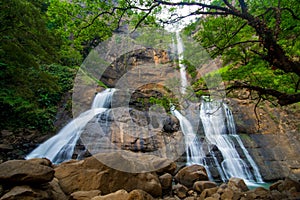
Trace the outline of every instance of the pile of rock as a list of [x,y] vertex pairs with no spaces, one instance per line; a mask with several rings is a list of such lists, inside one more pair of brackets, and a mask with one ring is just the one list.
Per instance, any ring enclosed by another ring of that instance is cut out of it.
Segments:
[[61,189],[58,180],[54,177],[55,172],[50,161],[46,159],[32,159],[27,161],[23,160],[12,160],[5,162],[0,165],[0,199],[2,200],[25,199],[23,200],[38,199],[69,199]]
[[[148,159],[152,160],[153,165],[157,170],[153,172],[135,173],[120,171],[116,169],[106,166],[95,157],[90,157],[80,161],[74,160],[69,161],[56,166],[46,159],[17,160],[13,160],[0,164],[0,200],[27,199],[35,199],[40,200],[44,199],[65,200],[132,200],[176,200],[180,199],[191,200],[244,199],[299,199],[300,195],[300,183],[289,179],[283,181],[279,181],[270,186],[270,190],[260,187],[253,190],[249,190],[244,181],[238,178],[231,178],[228,183],[224,183],[218,186],[216,183],[209,181],[205,168],[199,165],[193,165],[184,167],[178,170],[175,163],[168,160],[148,155]],[[119,155],[117,153],[104,155],[113,157],[120,161]],[[144,165],[142,162],[137,165]]]

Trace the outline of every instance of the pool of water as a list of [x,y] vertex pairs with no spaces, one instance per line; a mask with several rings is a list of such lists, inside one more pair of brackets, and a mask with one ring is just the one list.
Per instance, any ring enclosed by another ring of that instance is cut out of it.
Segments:
[[262,187],[266,189],[269,189],[270,185],[274,184],[272,183],[274,182],[269,183],[271,182],[265,183],[267,182],[260,183],[252,182],[246,181],[248,182],[245,182],[249,189],[252,190],[259,187]]

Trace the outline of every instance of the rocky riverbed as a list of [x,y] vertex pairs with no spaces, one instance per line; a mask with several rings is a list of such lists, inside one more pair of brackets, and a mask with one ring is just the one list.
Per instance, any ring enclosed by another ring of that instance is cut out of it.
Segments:
[[64,200],[68,199],[73,200],[177,200],[181,199],[188,200],[200,200],[204,199],[209,200],[241,199],[245,200],[250,199],[300,199],[300,183],[289,178],[275,182],[267,188],[263,187],[255,187],[250,190],[243,180],[238,178],[232,178],[226,183],[218,184],[209,180],[205,168],[199,165],[194,165],[178,168],[175,162],[154,156],[145,156],[133,160],[129,160],[129,167],[133,167],[137,164],[146,168],[150,166],[147,161],[151,160],[151,164],[156,170],[143,173],[133,173],[121,171],[105,165],[100,161],[103,157],[108,158],[114,158],[114,164],[121,162],[120,164],[124,164],[125,157],[118,153],[111,153],[107,154],[99,154],[80,161],[76,160],[72,160],[56,165],[52,164],[49,160],[40,158],[27,160],[11,160],[0,164],[0,192],[1,200],[24,199],[28,199],[43,200],[47,199]]

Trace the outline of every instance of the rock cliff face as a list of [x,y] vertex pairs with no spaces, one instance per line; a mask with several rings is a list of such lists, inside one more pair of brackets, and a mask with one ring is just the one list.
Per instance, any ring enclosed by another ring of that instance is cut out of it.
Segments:
[[[180,157],[184,150],[183,136],[177,119],[167,113],[168,111],[161,107],[154,107],[150,100],[151,96],[160,99],[164,97],[173,98],[176,92],[168,86],[175,80],[179,79],[178,74],[174,73],[175,67],[164,51],[151,49],[147,49],[129,53],[119,59],[106,69],[101,80],[106,84],[114,88],[119,83],[123,75],[137,77],[126,83],[133,89],[132,93],[117,92],[115,98],[118,99],[111,111],[97,116],[90,121],[84,130],[82,140],[75,153],[83,158],[112,147],[139,153],[150,153],[164,157],[178,158],[178,163],[185,163],[184,156]],[[272,181],[289,177],[300,180],[300,121],[299,104],[297,104],[282,108],[263,103],[258,106],[255,114],[254,109],[256,102],[248,99],[247,91],[242,91],[238,98],[228,98],[227,102],[232,110],[237,126],[237,130],[250,154],[256,162],[265,181]],[[27,133],[28,137],[23,138],[22,133],[17,134],[7,131],[2,131],[0,149],[3,160],[16,158],[21,158],[33,148],[35,144],[41,143],[46,138],[38,137],[36,133]],[[94,95],[100,88],[95,87],[91,90],[86,90],[82,99],[84,105],[89,105],[85,109],[89,108]],[[88,149],[95,152],[84,152],[83,144],[89,144],[89,140],[102,145],[102,149],[93,149],[93,142]],[[193,125],[198,127],[198,133],[203,135],[202,123]],[[98,131],[100,126],[101,135],[96,137],[93,132]]]
[[107,150],[116,148],[124,150],[129,150],[135,152],[152,153],[163,157],[176,158],[180,157],[184,150],[183,135],[179,128],[178,120],[172,116],[166,115],[163,111],[159,112],[151,112],[141,111],[131,108],[120,107],[118,108],[114,108],[93,118],[87,125],[81,136],[81,141],[88,146],[88,150],[93,154],[107,151]]
[[247,99],[242,100],[240,99],[230,99],[228,102],[233,112],[237,127],[237,130],[249,152],[259,167],[265,181],[271,181],[284,178],[285,177],[293,177],[300,181],[300,148],[299,150],[300,142],[300,108],[299,104],[292,105],[287,107],[275,107],[265,102],[261,103],[256,109],[257,117],[255,114],[255,102]]
[[[166,96],[170,98],[174,97],[174,91],[169,91],[167,86],[170,79],[176,79],[180,78],[174,72],[174,66],[164,51],[149,49],[145,50],[140,50],[126,54],[113,63],[105,72],[101,80],[106,84],[112,87],[118,85],[123,76],[135,77],[126,82],[127,86],[135,91],[130,94],[122,94],[122,92],[117,92],[115,98],[120,99],[111,112],[106,114],[105,119],[104,116],[98,116],[98,119],[93,119],[86,128],[85,133],[93,132],[93,126],[97,120],[104,127],[105,120],[109,119],[109,127],[106,131],[112,133],[102,138],[103,146],[109,141],[123,150],[128,150],[136,152],[155,152],[161,155],[173,155],[177,158],[184,147],[178,141],[182,140],[182,134],[178,128],[179,124],[177,120],[167,114],[167,110],[162,110],[151,114],[151,104],[149,100],[151,97],[160,98]],[[238,132],[250,154],[256,162],[265,181],[272,181],[285,178],[289,176],[300,180],[300,151],[298,147],[300,146],[300,128],[299,115],[300,106],[297,104],[287,107],[282,108],[273,106],[263,101],[255,110],[256,101],[248,99],[249,91],[239,91],[234,96],[238,98],[230,98],[226,99],[227,103],[232,110]],[[201,122],[198,124],[193,124],[193,126],[198,126],[198,134],[203,135],[203,128]],[[134,136],[135,131],[130,131],[137,127],[141,128],[139,134]],[[175,144],[174,148],[162,148],[165,146],[171,147]],[[164,116],[159,114],[164,112]],[[184,162],[184,157],[180,160]],[[146,72],[142,70],[147,68]]]

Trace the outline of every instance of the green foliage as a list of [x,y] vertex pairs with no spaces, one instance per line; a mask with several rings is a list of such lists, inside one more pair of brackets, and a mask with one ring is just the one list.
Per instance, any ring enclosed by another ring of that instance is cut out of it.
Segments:
[[62,93],[72,88],[75,68],[49,64],[59,62],[59,55],[57,54],[61,41],[56,39],[46,26],[45,4],[37,0],[8,0],[0,2],[0,8],[1,12],[0,19],[1,23],[0,40],[0,65],[1,69],[0,74],[1,79],[0,88],[0,99],[1,117],[0,128],[35,128],[44,132],[52,129],[57,105],[61,98]]
[[167,112],[169,112],[170,106],[171,101],[172,103],[171,99],[167,98],[169,97],[163,96],[161,97],[157,97],[159,98],[154,97],[150,97],[149,101],[151,104],[158,105],[162,106],[166,111]]
[[[269,64],[264,58],[267,54],[266,50],[262,46],[254,28],[250,27],[247,22],[238,17],[230,16],[208,16],[204,19],[200,20],[186,28],[185,32],[189,34],[193,34],[194,38],[207,50],[212,58],[216,58],[221,56],[223,63],[223,68],[219,69],[215,72],[206,75],[206,78],[221,75],[228,86],[235,81],[243,82],[255,86],[272,89],[289,94],[295,94],[300,92],[299,84],[300,77],[293,73],[286,73]],[[274,0],[272,1],[248,1],[247,5],[250,13],[255,16],[259,16],[275,34],[276,39],[279,45],[281,45],[286,52],[288,56],[295,60],[299,60],[299,43],[300,45],[299,35],[300,25],[299,20],[296,20],[288,9],[292,10],[297,15],[300,11],[300,5],[294,1],[280,1],[281,8],[288,8],[281,12],[280,27],[276,22],[276,10],[272,9],[266,9],[271,7],[276,8],[279,2]],[[194,88],[206,88],[204,77],[193,84]],[[222,1],[214,1],[214,4],[223,6]]]
[[195,79],[197,75],[197,68],[193,65],[187,60],[183,60],[182,63],[186,68],[186,70],[193,80],[194,79]]
[[46,13],[49,19],[48,26],[57,37],[63,40],[64,44],[60,50],[60,54],[62,57],[65,64],[73,65],[77,65],[81,63],[84,57],[86,57],[91,49],[95,47],[102,41],[106,40],[112,35],[112,31],[116,29],[118,20],[110,14],[111,10],[114,5],[113,2],[96,0],[92,1],[88,0],[75,0],[71,1],[53,0],[48,0],[48,7]]

